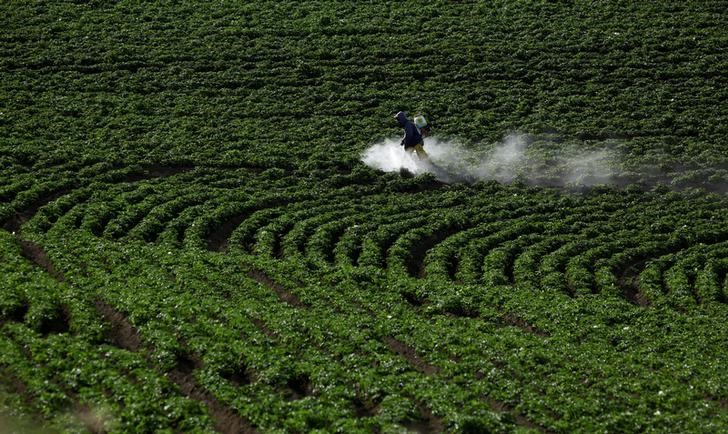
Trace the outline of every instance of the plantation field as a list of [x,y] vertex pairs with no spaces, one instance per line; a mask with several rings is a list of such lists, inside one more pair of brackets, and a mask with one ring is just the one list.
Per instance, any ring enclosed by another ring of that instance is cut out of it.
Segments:
[[[545,432],[728,432],[728,83],[728,4],[721,1],[618,1],[251,2],[11,1],[0,3],[0,432],[363,432]],[[402,134],[392,117],[398,110],[426,114],[434,129],[424,146],[457,183],[433,174],[378,170],[361,161],[365,152]],[[502,155],[516,136],[520,158]]]

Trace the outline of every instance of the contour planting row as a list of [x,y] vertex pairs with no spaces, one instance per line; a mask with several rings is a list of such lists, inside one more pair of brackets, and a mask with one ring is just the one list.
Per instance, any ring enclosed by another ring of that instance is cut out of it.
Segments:
[[[399,199],[408,207],[400,211],[386,207],[374,208],[366,215],[366,223],[352,225],[345,229],[334,250],[338,265],[372,266],[385,268],[397,264],[409,269],[419,267],[425,252],[450,233],[462,231],[479,220],[511,213],[525,212],[530,206],[527,201],[500,202],[496,196],[486,194],[472,195],[463,194],[459,196],[430,198],[423,201],[411,202],[404,198]],[[388,259],[393,254],[400,259]],[[405,241],[408,233],[412,239]],[[500,196],[509,194],[503,191]],[[394,248],[397,243],[404,244]]]
[[[320,194],[314,195],[303,190],[297,194],[286,197],[275,196],[276,200],[267,208],[254,209],[244,204],[233,208],[240,209],[241,216],[230,220],[237,225],[229,230],[230,241],[226,244],[236,252],[251,252],[276,257],[276,250],[281,254],[287,253],[294,256],[304,253],[311,237],[321,237],[321,227],[334,227],[336,222],[343,218],[355,220],[385,216],[389,212],[395,213],[394,218],[405,209],[410,211],[419,206],[421,211],[426,212],[424,194],[414,195],[413,202],[400,206],[388,206],[394,197],[407,197],[401,194],[382,194],[370,187],[351,186],[330,192],[324,191]],[[330,243],[336,242],[337,237],[330,238]]]
[[[211,290],[216,291],[210,287],[211,282],[224,282],[227,277],[223,276],[233,276],[240,275],[240,272],[232,272],[223,274],[219,277],[215,277],[214,273],[210,275],[208,266],[205,275],[212,276],[207,278],[204,282],[196,283],[193,280],[195,275],[194,272],[182,279],[180,275],[187,266],[186,266],[175,271],[175,281],[180,282],[184,282],[182,287],[183,291],[180,295],[181,298],[170,299],[161,305],[156,301],[152,306],[143,301],[145,297],[139,298],[141,288],[137,288],[137,282],[141,283],[146,282],[158,281],[158,277],[156,280],[152,276],[164,276],[169,274],[169,271],[159,270],[155,270],[155,267],[143,266],[141,268],[126,263],[132,258],[125,258],[120,261],[110,261],[108,269],[117,270],[123,275],[123,270],[126,265],[132,266],[129,273],[139,273],[142,269],[146,273],[151,273],[148,278],[134,274],[134,279],[123,278],[123,287],[133,286],[135,289],[127,291],[134,293],[133,301],[129,299],[130,304],[122,305],[121,311],[137,312],[142,317],[132,315],[134,321],[144,323],[149,317],[148,312],[157,312],[157,322],[153,325],[149,325],[149,329],[154,331],[155,334],[153,340],[158,351],[163,355],[167,353],[172,354],[170,363],[177,365],[183,364],[178,368],[184,370],[184,366],[193,366],[187,370],[193,372],[200,368],[194,368],[200,364],[194,361],[198,358],[198,352],[202,352],[202,350],[193,352],[194,356],[179,356],[179,350],[174,349],[179,347],[179,337],[175,338],[165,338],[166,334],[165,330],[180,330],[176,318],[180,315],[186,315],[185,309],[180,307],[190,304],[194,298],[195,301],[200,299],[192,294],[188,293],[198,288],[207,294]],[[392,351],[396,354],[403,354],[407,359],[409,354],[413,354],[406,344],[399,344],[397,340],[393,340],[388,338],[388,339],[377,340],[382,346],[382,340],[384,341],[384,347],[388,352]],[[330,294],[330,290],[324,287],[317,290],[310,294],[303,300],[314,305],[319,305],[327,299],[326,295]],[[413,368],[417,371],[424,369],[426,373],[430,368],[422,368],[424,362],[418,361],[423,359],[419,356],[409,356],[412,357]],[[120,293],[121,288],[113,289],[115,285],[109,285],[109,280],[105,277],[106,287],[103,289],[110,294]],[[243,286],[234,283],[228,290],[222,292],[226,294],[233,294],[233,296],[239,292]],[[174,314],[170,311],[168,316],[165,312],[169,309],[163,305],[167,303],[175,303]],[[490,403],[487,408],[493,407],[492,403],[499,401],[495,398],[483,399],[483,405]],[[165,283],[163,293],[168,294],[174,291],[174,286],[169,286]],[[90,261],[86,266],[88,272],[94,273],[92,265],[94,261]],[[252,303],[253,300],[261,298],[260,294],[248,299],[246,297],[246,303]],[[340,303],[340,311],[347,312],[346,306],[350,304],[345,302],[342,306]],[[423,318],[422,327],[432,327],[427,320]],[[196,311],[190,314],[190,318],[198,318],[200,313]],[[501,409],[509,408],[509,404],[497,405],[494,406]],[[154,294],[159,294],[159,288],[148,288]],[[269,296],[277,297],[269,288],[265,288]],[[275,310],[270,306],[259,310],[265,312]],[[407,304],[400,300],[399,304],[408,310]],[[148,263],[153,258],[144,258],[141,262]],[[184,337],[183,341],[189,344],[192,340]],[[345,319],[342,324],[348,324],[352,321]],[[300,348],[302,344],[295,344],[294,348]],[[219,303],[215,302],[210,303],[219,307]],[[180,301],[187,300],[189,297],[193,297],[181,304]],[[456,353],[462,353],[462,350],[456,350]],[[490,333],[485,333],[483,337],[490,335]],[[183,354],[190,353],[184,349]],[[272,327],[268,326],[266,328],[270,331]],[[344,340],[343,336],[337,340]],[[157,261],[165,256],[155,259]],[[186,360],[191,360],[191,362],[183,362]],[[142,327],[142,335],[144,335],[144,331]],[[168,347],[172,349],[164,351]],[[197,268],[191,267],[192,271]],[[148,271],[143,269],[149,267]],[[252,322],[258,327],[255,321]],[[211,331],[206,329],[206,333]],[[346,332],[345,336],[350,336]],[[166,321],[172,321],[167,324]],[[301,325],[295,325],[297,328]],[[440,410],[435,413],[441,413]],[[521,419],[520,416],[515,419]],[[83,273],[75,273],[79,275]],[[148,283],[144,283],[144,285],[148,285]],[[439,396],[439,392],[435,395]],[[106,274],[106,271],[101,272]],[[374,329],[378,328],[375,325]],[[177,368],[174,368],[173,373]],[[262,333],[267,336],[265,332]],[[427,401],[418,400],[423,402]]]
[[[447,301],[440,297],[433,297],[430,303],[414,309],[405,296],[400,298],[397,289],[407,290],[404,283],[390,281],[375,274],[359,275],[354,273],[352,280],[336,281],[336,290],[332,293],[331,283],[320,288],[310,286],[298,289],[309,301],[323,300],[330,305],[343,296],[344,305],[337,304],[337,309],[345,309],[347,298],[353,306],[365,309],[378,317],[382,325],[391,328],[387,334],[415,350],[416,357],[410,363],[424,372],[433,367],[442,375],[447,376],[462,369],[461,379],[474,372],[490,373],[487,382],[477,376],[467,388],[477,388],[496,383],[503,387],[510,380],[512,385],[528,383],[531,373],[523,378],[523,372],[538,371],[553,378],[553,370],[563,371],[565,378],[577,371],[583,371],[578,377],[594,382],[593,373],[583,367],[571,366],[587,352],[593,356],[596,344],[600,349],[603,371],[621,370],[623,346],[605,345],[601,340],[612,339],[606,331],[595,331],[589,335],[563,333],[551,322],[547,327],[561,335],[541,344],[544,335],[518,317],[496,307],[503,304],[503,298],[521,299],[519,294],[510,295],[491,289],[465,287],[449,289],[453,296],[463,298],[472,296],[479,310],[475,317],[462,318],[441,309]],[[615,400],[626,408],[633,399],[627,394],[616,397],[599,390],[613,380],[605,379],[604,384],[588,390],[593,402]],[[531,337],[525,345],[530,350],[521,353],[508,346],[500,347],[497,337],[508,333]],[[529,391],[534,394],[531,398],[544,404],[537,412],[547,420],[552,420],[560,411],[546,403],[553,400],[535,397],[542,394],[553,396],[543,389]],[[504,402],[517,403],[522,410],[536,402],[521,396],[514,401],[512,396],[504,400],[503,389],[487,387],[490,392],[484,395]],[[573,310],[550,300],[541,303],[538,315],[572,315]],[[661,382],[647,365],[630,372],[630,378],[653,378],[647,381]],[[509,372],[509,359],[525,368],[519,372]],[[620,305],[611,302],[599,307],[606,314]],[[564,349],[564,344],[572,339],[577,341],[567,345],[571,355],[561,354],[554,346]],[[521,357],[536,349],[539,355],[532,360],[524,361]],[[533,296],[525,294],[523,299],[525,303],[534,304]],[[507,321],[519,326],[503,328],[501,324]],[[641,413],[638,419],[651,418],[650,413]],[[621,306],[628,316],[635,311]],[[699,406],[691,405],[692,411],[701,411]],[[580,388],[572,383],[573,388],[569,394]],[[600,327],[598,322],[587,326]],[[604,417],[595,413],[595,420]],[[392,345],[393,351],[400,346]],[[548,426],[549,422],[539,422]]]
[[[268,199],[248,199],[250,214],[227,234],[234,232],[237,243],[250,246],[251,237],[259,237],[257,253],[280,251],[276,254],[298,255],[308,248],[319,256],[311,259],[320,266],[330,264],[343,245],[364,256],[364,265],[386,265],[383,254],[393,245],[399,243],[393,254],[403,258],[392,263],[404,263],[409,275],[424,276],[428,263],[423,260],[431,247],[433,255],[439,255],[439,243],[444,241],[450,250],[455,248],[453,237],[467,240],[467,247],[458,249],[454,257],[442,257],[449,276],[463,282],[472,282],[487,274],[486,282],[495,284],[514,283],[514,265],[522,249],[529,250],[529,242],[540,248],[546,244],[553,246],[557,243],[529,235],[529,241],[520,238],[528,235],[524,225],[509,229],[513,235],[501,236],[486,224],[485,233],[472,226],[479,220],[490,218],[506,222],[504,214],[498,212],[499,198],[482,195],[483,202],[490,202],[488,209],[481,208],[477,202],[470,202],[463,214],[454,209],[438,214],[414,201],[404,201],[411,210],[411,220],[398,221],[402,216],[383,206],[379,195],[372,196],[375,200],[347,200],[350,191],[324,194],[320,199],[295,201],[295,187],[290,194],[283,193]],[[166,229],[165,222],[172,224],[174,235],[166,236],[179,243],[184,237],[183,232],[196,225],[204,227],[210,214],[215,214],[215,202],[228,207],[235,197],[250,197],[243,191],[232,195],[229,191],[204,188],[205,184],[225,177],[212,174],[194,177],[197,183],[171,188],[165,184],[136,183],[145,176],[131,174],[118,186],[97,184],[67,192],[64,187],[38,197],[17,215],[27,219],[48,201],[52,203],[43,210],[43,219],[36,219],[36,227],[45,230],[71,205],[70,212],[76,215],[76,226],[100,236],[115,238],[129,235],[149,241],[157,240]],[[603,238],[594,238],[594,230],[585,229],[591,238],[586,244],[577,238],[558,249],[561,255],[573,256],[565,266],[557,264],[544,286],[550,287],[555,284],[572,294],[598,291],[592,277],[595,271],[586,266],[616,248],[624,248],[617,235],[605,228]],[[536,223],[539,215],[545,220],[559,216],[553,213],[545,215],[551,199],[541,198],[546,205],[530,210]],[[382,246],[371,252],[362,246],[371,245],[369,231],[391,234],[373,244]],[[367,234],[360,248],[351,242],[350,234]],[[464,215],[472,210],[480,210],[481,217]],[[509,244],[502,247],[485,240],[498,240]],[[255,222],[266,222],[267,228],[257,229]],[[558,282],[563,280],[554,273],[566,273],[564,285]],[[73,207],[73,201],[89,201]],[[612,208],[609,203],[600,203],[603,207]],[[332,236],[328,231],[335,228],[337,233]],[[336,201],[342,206],[326,205]],[[181,214],[192,216],[185,221]],[[315,235],[316,243],[307,239]],[[336,242],[339,236],[346,243]],[[355,185],[348,190],[361,189]],[[546,263],[555,263],[549,257]],[[272,205],[272,209],[260,208]]]
[[[508,214],[493,212],[484,217],[485,222],[469,229],[459,230],[469,225],[466,211],[446,210],[434,224],[423,219],[410,222],[416,227],[397,235],[388,262],[395,276],[422,277],[429,270],[428,276],[463,283],[481,282],[487,285],[517,284],[535,289],[555,290],[574,296],[595,293],[626,297],[632,301],[637,297],[646,302],[644,295],[633,293],[620,278],[619,273],[668,252],[674,253],[698,245],[720,242],[726,238],[722,213],[713,205],[695,210],[682,203],[627,204],[625,209],[616,210],[594,203],[570,208],[568,215],[547,211],[548,205],[542,205],[539,211],[509,218]],[[431,245],[424,263],[419,262]],[[684,223],[691,223],[689,231]]]
[[[523,384],[529,384],[533,380],[528,376],[521,378],[514,374],[525,361],[515,354],[504,366],[500,354],[482,346],[481,342],[489,342],[492,348],[520,348],[517,343],[500,344],[491,339],[527,339],[528,346],[537,345],[542,351],[534,363],[546,372],[565,362],[540,343],[544,336],[528,331],[535,329],[505,310],[488,306],[495,293],[479,292],[467,286],[447,300],[441,288],[437,290],[432,305],[418,309],[399,291],[382,290],[398,282],[379,279],[377,275],[357,277],[361,282],[336,285],[336,291],[329,285],[308,285],[292,289],[304,307],[292,305],[293,310],[280,313],[281,320],[287,324],[294,318],[303,318],[301,311],[313,311],[310,321],[290,323],[295,330],[309,330],[312,324],[325,316],[332,321],[324,330],[338,324],[347,331],[333,336],[322,331],[313,339],[299,334],[289,338],[287,332],[279,334],[292,343],[290,349],[306,347],[306,343],[314,342],[317,349],[326,343],[339,345],[351,337],[350,324],[359,324],[376,332],[372,335],[365,335],[361,341],[364,348],[370,347],[374,358],[397,356],[405,371],[395,370],[391,384],[399,385],[408,369],[416,374],[412,393],[391,386],[388,390],[398,398],[390,398],[396,402],[409,402],[398,410],[388,410],[389,400],[368,424],[400,423],[429,412],[450,424],[456,423],[460,410],[453,409],[451,404],[472,400],[474,391],[482,408],[511,408],[506,412],[518,420],[526,413],[537,413],[537,425],[552,426],[559,407],[548,403],[541,406],[536,404],[547,391],[534,389],[524,393]],[[109,240],[97,253],[82,259],[86,264],[86,273],[104,280],[104,294],[128,294],[121,299],[109,301],[123,312],[128,312],[131,320],[159,353],[162,366],[170,366],[172,377],[184,379],[193,376],[196,384],[205,384],[199,376],[205,372],[204,347],[194,345],[196,333],[202,343],[206,337],[222,333],[213,320],[209,325],[197,326],[201,311],[193,309],[186,313],[184,306],[193,306],[207,296],[211,297],[211,312],[216,312],[227,303],[214,297],[235,297],[256,280],[231,284],[221,291],[219,285],[247,272],[232,267],[216,276],[209,270],[219,261],[227,261],[224,256],[213,256],[207,261],[194,259],[195,251],[173,270],[153,266],[176,256],[160,249],[149,250],[149,255],[135,259],[124,255],[112,260],[104,252],[124,247]],[[288,402],[284,396],[303,396],[309,388],[306,384],[316,384],[307,366],[301,375],[281,375],[275,383],[265,386],[271,395],[254,395],[256,402]],[[461,374],[474,371],[472,361],[479,360],[484,375],[494,369],[505,377],[519,379],[513,384],[497,382],[485,383],[476,377],[464,387],[467,391],[453,395],[443,394],[442,387]],[[476,315],[448,315],[448,308],[469,297],[476,303]],[[330,423],[306,415],[297,420],[287,419],[286,426],[313,427]],[[221,405],[235,409],[256,425],[265,426],[213,391],[214,386],[205,387]],[[266,321],[256,316],[250,323],[266,338],[278,335]],[[325,350],[323,359],[315,350],[310,356],[317,360],[332,363],[347,353]],[[444,381],[423,389],[418,378],[435,374]],[[219,372],[221,378],[230,377],[241,383],[239,370],[230,368]],[[323,414],[329,412],[327,403],[336,399],[325,394],[316,413]],[[282,299],[273,288],[264,286],[266,297],[280,304]],[[88,247],[97,244],[91,232],[82,231],[76,235],[86,239]],[[257,293],[241,299],[240,309],[264,295]],[[362,411],[356,403],[368,398],[348,402],[354,414]],[[256,312],[277,311],[273,306],[266,305],[252,310]],[[351,383],[351,378],[346,374],[334,383]],[[309,274],[299,272],[298,281],[310,281]],[[279,360],[281,355],[273,352],[271,356],[265,356],[263,360]],[[161,301],[157,295],[161,293],[178,295]],[[617,362],[618,354],[607,352],[606,356]],[[55,224],[48,236],[60,235]],[[282,417],[291,409],[284,406],[278,414]],[[476,423],[492,424],[491,416]],[[189,317],[190,321],[179,322],[178,316]],[[515,327],[502,327],[507,322],[520,325]],[[83,270],[79,269],[73,276],[84,276]],[[392,412],[398,412],[395,418],[387,419]],[[190,333],[184,324],[197,331]],[[148,297],[138,298],[146,290]],[[471,330],[474,324],[479,324],[478,330]],[[110,283],[107,273],[114,275]],[[233,254],[229,261],[238,261]],[[188,269],[188,276],[179,276]],[[150,282],[159,282],[146,289]],[[149,316],[156,311],[156,320]],[[469,361],[460,369],[463,360]],[[264,396],[275,396],[267,401]],[[329,421],[339,417],[332,415]],[[396,365],[386,365],[389,369]]]
[[[706,207],[694,210],[671,197],[665,200],[648,202],[633,200],[640,194],[602,194],[577,200],[543,195],[538,202],[517,205],[506,189],[495,195],[481,194],[466,202],[458,191],[445,192],[437,207],[425,206],[427,201],[412,195],[401,197],[397,207],[387,206],[386,196],[376,194],[356,199],[348,198],[347,192],[314,198],[289,196],[289,202],[277,196],[266,200],[246,202],[241,209],[243,213],[225,233],[236,253],[249,252],[266,257],[306,262],[316,270],[333,266],[371,266],[390,269],[394,276],[445,278],[460,283],[484,283],[490,285],[518,284],[536,289],[556,290],[572,296],[601,293],[624,297],[641,305],[650,302],[620,274],[635,273],[635,267],[668,250],[673,252],[724,235],[695,233],[692,240],[680,240],[681,222],[713,222],[718,216],[714,199],[707,199]],[[560,211],[568,202],[569,212]]]
[[208,180],[199,171],[189,177],[169,181],[165,180],[157,181],[153,173],[150,178],[143,175],[122,179],[115,183],[93,181],[89,185],[39,198],[32,206],[28,206],[17,213],[24,218],[20,223],[24,223],[40,210],[34,224],[34,229],[45,231],[61,217],[71,213],[74,217],[73,227],[90,231],[95,235],[118,239],[126,235],[151,241],[155,240],[169,222],[174,220],[187,209],[201,206],[220,196],[226,191],[207,187]]
[[55,219],[78,201],[83,201],[91,198],[90,193],[97,193],[109,189],[114,189],[115,185],[133,184],[142,180],[152,180],[156,178],[171,176],[191,169],[180,165],[161,168],[154,167],[145,169],[141,168],[123,168],[107,163],[97,163],[90,166],[83,166],[73,165],[71,169],[66,170],[64,166],[54,167],[47,176],[35,174],[33,181],[27,185],[13,198],[3,203],[0,216],[4,222],[4,228],[16,231],[37,212],[48,205],[53,204],[53,210],[48,214],[48,218]]
[[[153,345],[155,358],[162,366],[183,369],[185,364],[199,383],[225,405],[236,408],[244,418],[259,426],[267,426],[271,413],[289,429],[303,429],[329,425],[337,421],[357,427],[405,422],[420,417],[415,409],[426,403],[429,409],[429,396],[446,396],[450,402],[466,402],[472,399],[446,392],[447,375],[424,388],[416,375],[406,374],[419,372],[420,362],[410,367],[407,357],[400,358],[399,351],[409,354],[408,347],[394,339],[383,339],[390,334],[378,326],[379,318],[350,304],[348,298],[339,301],[334,312],[326,301],[337,297],[326,287],[301,289],[301,304],[282,303],[270,279],[252,280],[233,260],[207,263],[205,274],[195,273],[194,255],[174,265],[174,256],[158,256],[150,250],[151,257],[112,260],[115,272],[111,276],[87,263],[91,280],[97,272],[105,276],[104,293],[120,312],[126,312],[142,337]],[[360,422],[361,402],[373,402],[374,420]],[[453,407],[432,411],[451,418],[458,414]],[[363,397],[352,396],[351,385],[359,381]],[[497,416],[482,418],[497,427]],[[212,334],[220,343],[210,347],[208,340]],[[243,385],[246,371],[255,380]],[[353,333],[352,324],[358,324],[361,336]],[[264,401],[267,409],[265,415],[259,412]],[[158,299],[160,291],[165,292],[165,300]],[[484,400],[479,411],[489,407]],[[402,389],[402,381],[411,385]],[[162,266],[152,266],[153,260]],[[226,315],[236,320],[225,320]]]
[[[46,197],[41,196],[16,215],[26,220],[40,208],[39,216],[32,222],[34,229],[47,230],[64,212],[74,217],[74,226],[97,235],[117,239],[124,236],[148,241],[167,240],[178,246],[184,243],[193,247],[212,223],[209,216],[230,214],[240,202],[238,214],[220,241],[225,247],[231,239],[236,249],[276,257],[309,261],[314,268],[328,267],[334,264],[385,267],[416,277],[440,276],[462,283],[481,282],[492,285],[517,283],[579,295],[602,292],[621,295],[641,304],[649,303],[648,298],[635,285],[636,265],[648,263],[651,254],[677,250],[701,239],[662,245],[670,236],[651,231],[669,232],[687,211],[676,204],[657,204],[653,212],[650,204],[636,203],[618,195],[604,195],[585,199],[585,203],[565,214],[556,210],[567,203],[564,197],[541,196],[536,204],[523,203],[521,210],[507,188],[494,194],[480,194],[466,203],[462,190],[445,191],[436,209],[427,205],[433,199],[415,195],[400,196],[397,208],[386,205],[391,194],[376,194],[376,187],[353,186],[316,196],[297,192],[296,187],[256,199],[243,188],[234,190],[206,188],[204,182],[179,185],[148,181],[139,173],[139,181],[116,184],[97,183],[70,191],[58,190]],[[195,180],[209,183],[222,179],[224,174],[197,174]],[[698,218],[715,218],[704,215],[711,207],[696,212]],[[536,254],[542,257],[540,264],[532,261]],[[631,215],[638,207],[641,211],[636,219]],[[366,194],[352,200],[353,192]],[[612,219],[611,224],[603,224],[604,219]],[[533,275],[544,276],[534,282]],[[541,222],[556,222],[545,227]],[[618,209],[620,202],[628,208]]]
[[[607,270],[605,280],[611,284],[618,278],[625,280],[624,285],[634,288],[650,301],[656,304],[666,304],[681,311],[686,311],[697,306],[709,307],[715,303],[728,304],[728,288],[726,276],[726,255],[728,251],[726,240],[713,244],[698,244],[674,253],[668,253],[647,263],[641,272],[634,270],[627,270],[620,276],[616,276]],[[720,234],[723,239],[725,234]]]
[[179,222],[177,218],[188,209],[204,205],[202,212],[207,213],[212,211],[215,198],[226,198],[231,191],[254,196],[260,189],[257,183],[262,183],[269,188],[282,191],[292,184],[285,180],[269,180],[264,171],[259,178],[257,169],[178,166],[121,167],[115,164],[101,162],[90,165],[78,163],[67,168],[61,165],[48,168],[48,175],[27,175],[27,182],[23,183],[23,174],[17,174],[19,179],[14,188],[5,188],[5,199],[0,207],[0,222],[8,231],[16,231],[39,211],[43,211],[35,229],[44,231],[66,212],[74,212],[77,216],[75,227],[89,230],[97,236],[120,238],[133,231],[132,235],[150,241],[156,241],[161,232],[173,221],[177,227],[181,224],[193,222]]
[[4,290],[0,299],[0,371],[16,385],[16,392],[24,396],[24,411],[47,419],[43,424],[58,430],[85,430],[89,432],[106,432],[117,429],[155,430],[166,427],[212,432],[211,423],[200,406],[175,392],[173,384],[145,363],[143,356],[113,347],[113,337],[106,335],[109,330],[90,300],[94,296],[80,288],[68,285],[63,274],[54,269],[44,252],[34,243],[22,241],[3,231],[0,235],[2,245],[0,266]]

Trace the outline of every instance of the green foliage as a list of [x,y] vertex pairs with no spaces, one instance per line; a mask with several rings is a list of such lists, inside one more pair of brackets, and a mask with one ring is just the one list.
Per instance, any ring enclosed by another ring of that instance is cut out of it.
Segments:
[[[728,332],[728,203],[726,14],[723,5],[700,2],[516,2],[220,2],[212,3],[56,2],[3,2],[0,77],[0,416],[40,420],[44,432],[214,432],[239,424],[265,432],[637,432],[722,432],[728,427],[725,336]],[[455,139],[475,157],[488,154],[508,132],[529,135],[529,157],[539,162],[538,173],[507,186],[493,180],[445,185],[429,174],[381,173],[360,162],[361,153],[372,144],[400,133],[391,116],[399,110],[426,114],[437,137]],[[617,185],[560,189],[529,186],[524,179],[571,187],[552,170],[560,160],[603,148],[614,154]]]

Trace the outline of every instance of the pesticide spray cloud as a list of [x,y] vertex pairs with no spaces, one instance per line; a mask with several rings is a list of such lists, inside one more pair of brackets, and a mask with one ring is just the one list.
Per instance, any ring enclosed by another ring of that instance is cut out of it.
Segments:
[[426,138],[424,147],[429,156],[429,160],[420,160],[416,155],[406,152],[399,144],[399,140],[387,139],[370,147],[362,156],[362,161],[371,167],[388,172],[406,170],[414,174],[431,173],[438,179],[444,182],[470,182],[492,180],[507,183],[519,180],[535,185],[556,186],[591,186],[611,183],[615,176],[614,168],[618,161],[616,153],[608,149],[565,152],[553,142],[534,143],[532,137],[524,134],[510,134],[501,141],[481,151],[471,150],[455,141],[442,141],[435,138]]

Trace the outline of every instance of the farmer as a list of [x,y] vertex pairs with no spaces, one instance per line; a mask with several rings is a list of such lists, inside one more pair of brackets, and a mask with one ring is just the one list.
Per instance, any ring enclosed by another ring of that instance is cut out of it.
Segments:
[[423,138],[420,131],[414,123],[408,120],[404,112],[400,111],[394,117],[404,129],[405,134],[401,142],[401,144],[408,153],[416,153],[420,160],[425,160],[429,158],[423,147]]

